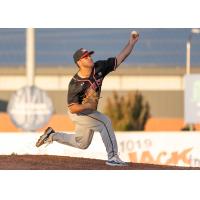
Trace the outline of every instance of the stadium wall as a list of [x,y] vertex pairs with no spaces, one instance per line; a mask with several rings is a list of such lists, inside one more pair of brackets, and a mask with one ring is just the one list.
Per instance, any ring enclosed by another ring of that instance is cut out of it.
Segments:
[[[167,133],[162,131],[159,135],[153,132],[147,133],[149,134],[138,132],[117,132],[116,135],[119,147],[120,157],[124,160],[128,162],[141,163],[146,163],[162,165],[168,165],[192,167],[200,167],[200,145],[199,147],[200,134],[196,132],[192,132],[189,134],[177,132]],[[57,143],[56,142],[49,146],[45,147],[45,145],[38,148],[34,147],[36,142],[41,133],[29,133],[25,132],[20,134],[18,133],[9,133],[11,134],[4,133],[0,134],[0,155],[8,155],[13,154],[22,155],[26,154],[33,155],[57,155],[98,159],[107,160],[106,153],[100,134],[96,133],[94,136],[92,143],[88,149],[84,150],[77,149],[75,148]]]

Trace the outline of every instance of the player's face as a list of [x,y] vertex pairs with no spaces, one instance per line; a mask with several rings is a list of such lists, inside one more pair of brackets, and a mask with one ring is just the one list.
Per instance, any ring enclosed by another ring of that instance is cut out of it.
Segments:
[[92,59],[91,55],[86,55],[88,56],[85,56],[78,61],[79,63],[78,62],[79,66],[82,66],[88,68],[92,68],[94,65],[93,59]]

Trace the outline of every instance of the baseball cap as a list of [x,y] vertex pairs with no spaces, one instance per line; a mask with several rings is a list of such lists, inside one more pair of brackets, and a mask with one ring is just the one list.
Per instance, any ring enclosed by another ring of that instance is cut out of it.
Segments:
[[75,52],[73,56],[74,60],[75,63],[82,58],[88,55],[91,55],[95,52],[93,51],[89,51],[83,48],[78,49],[76,52]]

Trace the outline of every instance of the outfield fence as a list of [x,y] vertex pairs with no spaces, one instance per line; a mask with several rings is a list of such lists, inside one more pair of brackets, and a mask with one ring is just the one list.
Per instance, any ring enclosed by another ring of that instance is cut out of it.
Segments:
[[[122,159],[129,162],[140,163],[146,163],[164,165],[171,165],[189,167],[200,167],[200,132],[191,132],[187,133],[179,132],[161,132],[157,133],[153,132],[117,132],[116,134],[120,155]],[[88,149],[84,150],[78,149],[68,146],[60,144],[56,142],[48,146],[43,145],[39,148],[35,147],[35,144],[37,140],[42,133],[34,133],[26,132],[22,133],[0,133],[0,155],[9,155],[13,154],[22,155],[26,154],[35,155],[55,155],[76,157],[91,158],[107,160],[105,148],[99,133],[95,133],[93,140],[91,144]]]

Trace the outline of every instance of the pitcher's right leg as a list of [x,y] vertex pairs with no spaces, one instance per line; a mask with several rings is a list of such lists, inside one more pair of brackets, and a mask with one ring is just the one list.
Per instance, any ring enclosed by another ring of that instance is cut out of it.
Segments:
[[91,143],[93,137],[94,131],[86,127],[82,127],[78,125],[76,125],[75,134],[69,134],[65,133],[57,132],[53,135],[53,141],[55,141],[62,144],[71,146],[77,148],[83,149],[87,149]]

